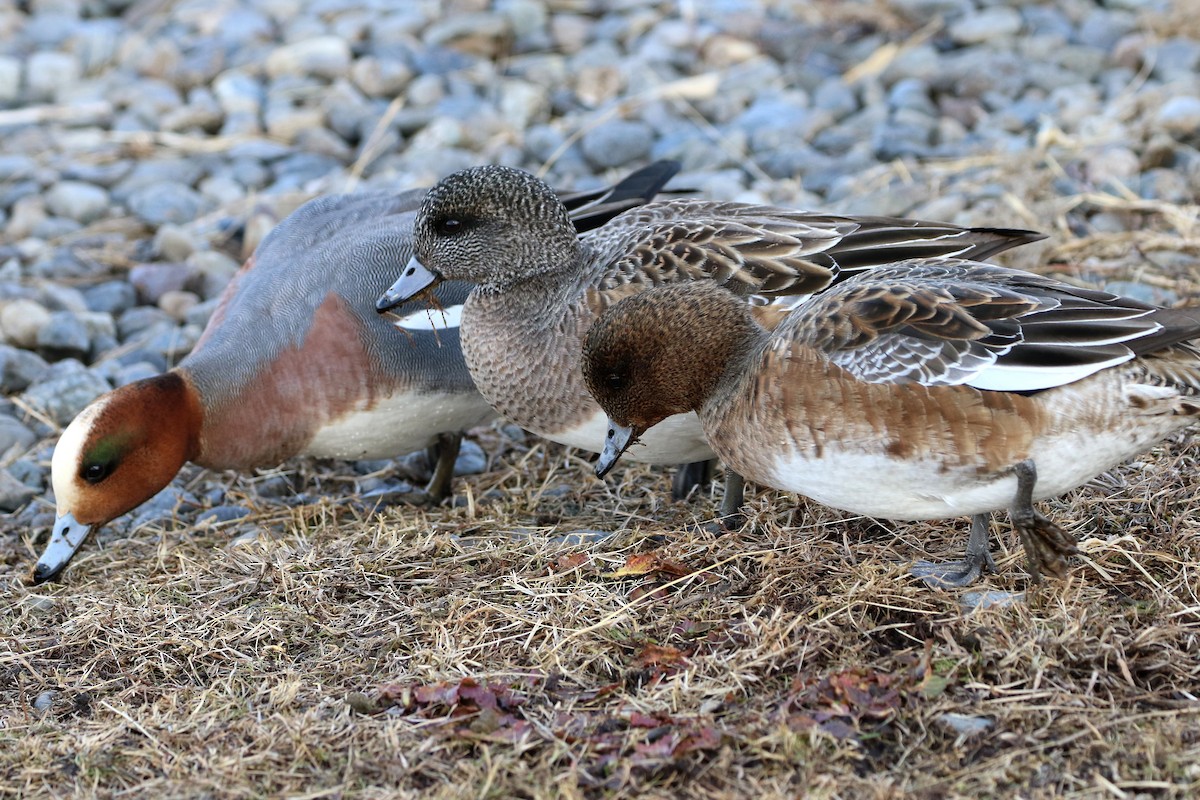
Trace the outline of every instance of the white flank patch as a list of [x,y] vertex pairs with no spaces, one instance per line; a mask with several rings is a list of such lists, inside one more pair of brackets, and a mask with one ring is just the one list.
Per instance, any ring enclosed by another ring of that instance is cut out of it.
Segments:
[[[679,464],[711,459],[715,457],[704,437],[702,426],[696,414],[688,413],[668,417],[642,436],[639,442],[629,447],[622,458],[651,464]],[[551,435],[542,434],[547,438],[564,445],[598,453],[603,450],[608,428],[606,414],[598,410],[587,421],[578,427]]]
[[463,430],[481,424],[496,415],[477,393],[429,394],[414,391],[382,399],[370,409],[353,411],[325,425],[303,450],[306,455],[353,460],[397,457],[427,446],[433,442],[439,433]]
[[395,326],[402,329],[415,331],[422,330],[443,330],[460,327],[463,305],[459,304],[441,309],[425,308],[414,311],[394,321]]

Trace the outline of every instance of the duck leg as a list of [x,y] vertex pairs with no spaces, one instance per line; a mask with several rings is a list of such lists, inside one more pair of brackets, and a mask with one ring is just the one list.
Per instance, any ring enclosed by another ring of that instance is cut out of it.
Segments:
[[672,488],[672,500],[685,500],[695,488],[704,486],[710,481],[716,465],[716,459],[705,460],[681,465],[673,477]]
[[433,475],[424,492],[430,505],[436,505],[451,495],[451,488],[455,464],[461,447],[463,433],[459,431],[452,433],[439,433],[436,441],[427,451],[430,462],[436,461]]
[[744,525],[746,517],[740,512],[744,502],[744,491],[745,481],[743,477],[731,469],[726,468],[725,474],[724,493],[720,509],[720,523],[728,531],[740,529]]
[[991,513],[973,515],[965,558],[958,561],[937,563],[926,561],[917,561],[909,571],[916,577],[937,588],[964,587],[976,581],[984,571],[996,572],[996,566],[989,550],[989,532]]
[[1013,505],[1009,509],[1010,517],[1026,551],[1031,578],[1034,583],[1040,582],[1043,572],[1062,578],[1066,571],[1066,557],[1078,552],[1072,537],[1056,524],[1033,508],[1032,495],[1037,477],[1036,468],[1032,460],[1025,460],[1017,464],[1014,468],[1018,483]]

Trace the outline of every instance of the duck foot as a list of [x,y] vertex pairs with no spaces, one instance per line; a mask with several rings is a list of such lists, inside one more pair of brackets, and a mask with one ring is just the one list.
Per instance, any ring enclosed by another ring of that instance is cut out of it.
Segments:
[[911,574],[935,588],[961,588],[974,583],[985,572],[996,572],[996,566],[989,550],[989,536],[990,512],[973,516],[966,554],[962,560],[938,563],[922,560],[915,563],[910,570]]
[[1048,518],[1035,510],[1032,505],[1032,493],[1036,480],[1036,469],[1032,461],[1027,460],[1015,465],[1014,471],[1018,479],[1017,495],[1010,510],[1010,517],[1026,551],[1031,581],[1038,584],[1045,573],[1061,578],[1065,576],[1067,568],[1067,557],[1078,553],[1074,539],[1059,526]]
[[716,467],[716,459],[711,459],[706,461],[693,462],[681,465],[675,473],[672,483],[672,499],[678,501],[687,499],[693,490],[704,487],[711,479]]

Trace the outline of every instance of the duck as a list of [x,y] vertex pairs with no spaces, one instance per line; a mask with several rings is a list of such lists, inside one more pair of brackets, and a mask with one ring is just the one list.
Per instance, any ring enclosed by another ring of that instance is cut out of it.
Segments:
[[587,386],[608,419],[606,442],[595,471],[602,477],[659,423],[685,412],[697,412],[716,455],[749,480],[853,513],[888,519],[919,520],[971,515],[972,525],[965,559],[917,572],[935,586],[964,586],[995,566],[988,551],[990,513],[1006,508],[1026,551],[1031,580],[1063,575],[1076,546],[1067,531],[1035,509],[1033,503],[1071,490],[1196,421],[1200,406],[1200,308],[1169,309],[1019,270],[968,260],[916,259],[857,274],[791,311],[772,331],[762,326],[739,300],[703,282],[664,286],[628,298],[606,310],[585,336],[581,359]]
[[[279,223],[232,278],[193,351],[172,370],[107,392],[78,414],[64,430],[52,455],[51,474],[57,514],[50,538],[33,571],[34,584],[57,578],[92,531],[140,505],[168,485],[186,461],[217,471],[269,467],[299,455],[341,459],[379,459],[399,456],[432,445],[437,446],[436,467],[429,485],[412,500],[436,503],[447,496],[463,431],[492,419],[495,413],[476,390],[461,356],[458,318],[471,286],[449,281],[435,291],[436,311],[419,302],[402,306],[386,318],[374,312],[375,301],[411,256],[411,224],[426,189],[330,195],[310,200]],[[678,170],[678,163],[663,161],[634,172],[613,187],[563,195],[573,225],[584,231],[657,194]]]
[[[547,184],[523,170],[491,164],[447,176],[430,190],[413,222],[413,256],[394,285],[379,298],[382,313],[449,280],[474,284],[463,307],[460,335],[466,365],[481,394],[500,415],[547,440],[593,452],[603,450],[607,419],[587,391],[580,368],[581,339],[598,315],[619,300],[656,285],[699,280],[714,282],[754,305],[765,321],[779,314],[779,304],[794,303],[859,271],[905,258],[967,256],[982,259],[1043,236],[1027,230],[969,227],[886,217],[846,217],[757,204],[685,198],[658,200],[625,212],[576,237],[564,207]],[[702,462],[714,456],[696,414],[688,412],[664,420],[629,458],[654,464]],[[736,527],[743,495],[741,476],[727,470],[720,516]]]

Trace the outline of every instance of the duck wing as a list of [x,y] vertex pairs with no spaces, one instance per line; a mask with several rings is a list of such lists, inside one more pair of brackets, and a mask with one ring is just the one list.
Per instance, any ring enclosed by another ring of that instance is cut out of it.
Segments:
[[1000,391],[1034,391],[1062,385],[1131,359],[1200,335],[1200,318],[1192,312],[1166,310],[1101,291],[1086,289],[1034,274],[976,262],[951,260],[906,262],[855,276],[799,308],[774,332],[776,346],[788,348],[799,345],[815,349],[825,358],[863,381],[877,383],[969,386]]

